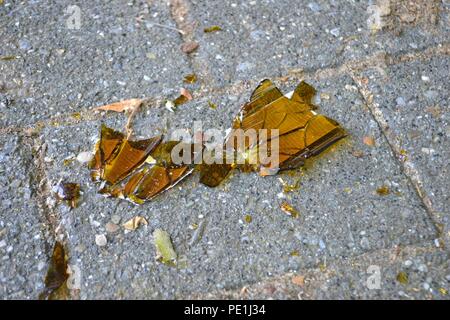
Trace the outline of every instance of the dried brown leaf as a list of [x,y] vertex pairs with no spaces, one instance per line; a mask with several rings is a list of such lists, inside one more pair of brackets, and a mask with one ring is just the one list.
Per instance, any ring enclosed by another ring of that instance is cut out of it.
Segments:
[[99,107],[95,108],[94,110],[112,111],[115,112],[133,111],[139,107],[142,104],[143,100],[141,99],[127,99],[129,100],[125,100],[118,102],[117,102]]

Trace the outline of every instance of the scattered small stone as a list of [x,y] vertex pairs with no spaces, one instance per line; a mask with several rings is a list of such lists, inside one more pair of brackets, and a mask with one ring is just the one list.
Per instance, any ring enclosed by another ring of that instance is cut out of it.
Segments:
[[406,106],[406,102],[403,97],[398,97],[396,100],[397,105],[402,107],[405,106]]
[[109,233],[113,233],[117,232],[120,228],[118,225],[111,222],[108,222],[105,226],[106,231]]
[[19,48],[22,50],[27,51],[31,49],[32,47],[30,42],[26,39],[20,39],[18,43],[19,44]]
[[78,162],[82,163],[86,163],[90,161],[92,158],[92,154],[93,153],[85,151],[87,152],[82,152],[78,154],[76,158]]
[[111,218],[111,222],[115,224],[119,224],[121,220],[121,217],[118,215],[112,215]]
[[330,32],[333,36],[338,37],[339,37],[340,33],[340,32],[339,28],[332,28],[334,29],[330,30]]
[[404,266],[408,268],[412,266],[413,262],[411,260],[407,260],[404,262]]
[[40,271],[44,270],[44,269],[46,266],[46,262],[42,261],[40,261],[37,266],[38,271]]
[[250,62],[242,62],[244,63],[239,63],[237,67],[236,66],[236,71],[238,72],[242,72],[247,71],[253,68],[254,66],[254,64]]
[[428,291],[430,289],[430,285],[429,284],[425,282],[424,284],[423,282],[423,288]]
[[427,267],[425,264],[421,264],[418,266],[418,270],[421,272],[425,272],[424,273],[428,272],[428,268]]
[[428,82],[430,81],[430,78],[428,76],[424,75],[422,75],[421,79],[423,80],[421,81]]
[[200,45],[196,42],[194,41],[190,41],[182,44],[181,49],[183,52],[188,54],[194,52],[199,46]]
[[314,2],[312,2],[308,4],[308,6],[311,10],[315,12],[319,12],[321,9],[320,5]]
[[100,247],[106,246],[107,242],[107,239],[105,235],[103,234],[99,234],[95,236],[95,244],[96,242],[97,246],[101,246]]

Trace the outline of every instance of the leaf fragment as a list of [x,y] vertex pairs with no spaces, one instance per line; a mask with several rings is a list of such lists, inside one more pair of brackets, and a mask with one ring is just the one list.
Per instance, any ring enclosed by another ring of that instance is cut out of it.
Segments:
[[148,225],[148,223],[146,219],[144,217],[140,216],[136,216],[134,217],[123,224],[123,227],[128,230],[132,231],[136,230],[139,226],[144,225]]
[[217,109],[217,105],[211,101],[208,101],[208,106],[212,109],[214,110]]
[[161,262],[168,265],[172,266],[176,266],[176,261],[177,255],[173,247],[172,240],[171,242],[170,236],[167,232],[161,229],[156,229],[153,233],[153,238],[156,249],[157,254],[156,259]]
[[9,61],[17,59],[17,56],[11,55],[7,55],[3,56],[0,56],[0,60],[5,61]]
[[409,279],[407,273],[402,271],[397,274],[396,280],[400,283],[404,285],[408,284]]
[[102,106],[95,108],[94,110],[112,111],[115,112],[133,111],[139,107],[142,104],[143,100],[141,99],[127,99],[129,100],[125,100]]
[[220,31],[222,31],[222,28],[220,26],[216,25],[213,26],[204,28],[204,32],[206,33],[210,33]]

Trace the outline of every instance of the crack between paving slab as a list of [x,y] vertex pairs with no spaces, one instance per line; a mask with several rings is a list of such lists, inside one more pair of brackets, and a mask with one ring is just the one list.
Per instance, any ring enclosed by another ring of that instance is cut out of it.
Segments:
[[[354,72],[350,71],[348,74],[358,89],[358,91],[365,103],[372,117],[377,124],[382,134],[389,147],[393,157],[401,169],[402,172],[413,188],[423,204],[426,210],[428,215],[432,222],[439,240],[440,238],[439,246],[443,247],[442,236],[442,228],[440,228],[436,217],[437,213],[432,204],[431,200],[424,189],[421,177],[413,162],[407,159],[402,159],[401,146],[395,143],[398,139],[397,135],[391,131],[386,121],[382,112],[373,101],[373,95],[368,89],[364,87],[363,81],[356,76]],[[381,66],[377,66],[378,68],[382,68]]]
[[[331,277],[336,276],[335,269],[340,266],[344,267],[347,266],[353,267],[364,266],[364,261],[368,264],[374,264],[379,266],[380,262],[389,262],[381,267],[392,266],[404,256],[411,258],[426,253],[446,252],[438,248],[434,247],[429,241],[417,244],[404,246],[401,247],[397,246],[385,249],[380,249],[365,253],[352,257],[348,260],[335,259],[330,264],[329,268],[324,270],[318,267],[306,268],[300,272],[296,271],[292,271],[276,276],[266,277],[258,281],[247,283],[241,288],[236,287],[222,290],[217,290],[207,293],[193,293],[184,299],[254,299],[253,293],[258,298],[258,290],[273,286],[278,283],[284,283],[285,287],[292,284],[293,276],[304,276],[304,287],[298,285],[298,291],[304,293],[301,297],[298,295],[293,298],[301,298],[314,299],[311,293],[314,289],[318,289],[322,285]],[[294,297],[287,292],[287,296]],[[371,273],[367,273],[368,278]]]
[[[430,59],[436,56],[450,55],[450,44],[446,43],[441,45],[420,51],[412,52],[396,56],[390,56],[383,52],[378,52],[366,59],[346,62],[338,67],[319,68],[315,70],[303,70],[300,72],[295,69],[284,76],[272,78],[276,82],[284,82],[290,80],[301,80],[308,77],[318,80],[329,78],[362,70],[382,64],[386,66],[416,60],[425,60]],[[86,121],[91,121],[100,120],[113,116],[113,113],[95,111],[94,109],[77,112],[77,118],[73,113],[60,115],[26,125],[23,127],[11,126],[0,129],[0,134],[16,133],[28,135],[37,132],[44,127],[49,126],[56,126],[76,124]],[[237,95],[242,94],[256,86],[259,81],[247,80],[246,81],[240,80],[231,85],[224,87],[203,88],[193,93],[194,100],[203,98],[213,94],[222,95],[220,94],[231,93]],[[167,98],[163,96],[156,96],[143,99],[148,101],[142,109],[148,108],[150,104],[159,108],[163,107],[162,102]]]
[[58,227],[60,219],[53,209],[47,204],[47,198],[51,196],[51,189],[45,171],[44,157],[46,149],[46,145],[41,143],[38,138],[30,137],[26,137],[28,144],[32,150],[32,159],[33,157],[32,166],[34,167],[31,174],[33,183],[37,197],[38,207],[41,215],[45,220],[48,231],[55,241],[57,239],[59,234]]

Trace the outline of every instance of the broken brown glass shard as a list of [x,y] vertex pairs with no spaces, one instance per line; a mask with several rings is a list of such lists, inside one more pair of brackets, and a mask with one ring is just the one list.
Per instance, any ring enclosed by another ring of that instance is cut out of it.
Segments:
[[62,200],[67,202],[71,208],[75,208],[79,199],[80,195],[80,185],[76,183],[59,182],[56,186],[53,187],[53,191],[58,199]]
[[[313,110],[317,108],[311,103],[316,91],[311,85],[303,81],[299,84],[291,94],[283,95],[279,89],[269,80],[265,79],[258,86],[251,95],[250,101],[243,106],[240,112],[233,122],[231,134],[227,138],[225,149],[233,148],[236,143],[234,139],[239,139],[233,132],[238,132],[241,136],[252,130],[258,131],[258,140],[251,142],[244,140],[244,149],[236,150],[235,163],[222,164],[202,165],[200,181],[206,185],[213,187],[217,186],[235,166],[242,171],[259,171],[260,175],[266,175],[273,174],[281,170],[295,169],[304,164],[306,159],[316,155],[340,139],[346,136],[344,129],[335,121],[323,115],[318,114]],[[261,157],[259,150],[266,150],[267,156],[278,154],[278,159],[275,163]],[[260,135],[261,129],[265,129],[266,135],[263,140]],[[251,164],[247,163],[249,159],[258,159]],[[245,159],[244,163],[238,161],[238,158]]]
[[69,291],[67,287],[67,279],[69,278],[69,274],[67,272],[68,263],[65,251],[63,244],[57,241],[54,246],[54,247],[50,262],[46,277],[45,278],[45,287],[43,291],[39,296],[39,299],[65,299],[69,297]]
[[[132,202],[139,204],[151,199],[160,193],[172,187],[193,171],[194,145],[184,144],[178,141],[162,142],[162,135],[143,140],[136,141],[125,139],[121,133],[102,125],[100,140],[97,144],[94,158],[90,163],[92,181],[103,181],[100,193],[107,196],[126,199]],[[177,164],[172,161],[172,151],[178,147],[178,155],[183,159],[185,149],[190,151],[186,162]]]

